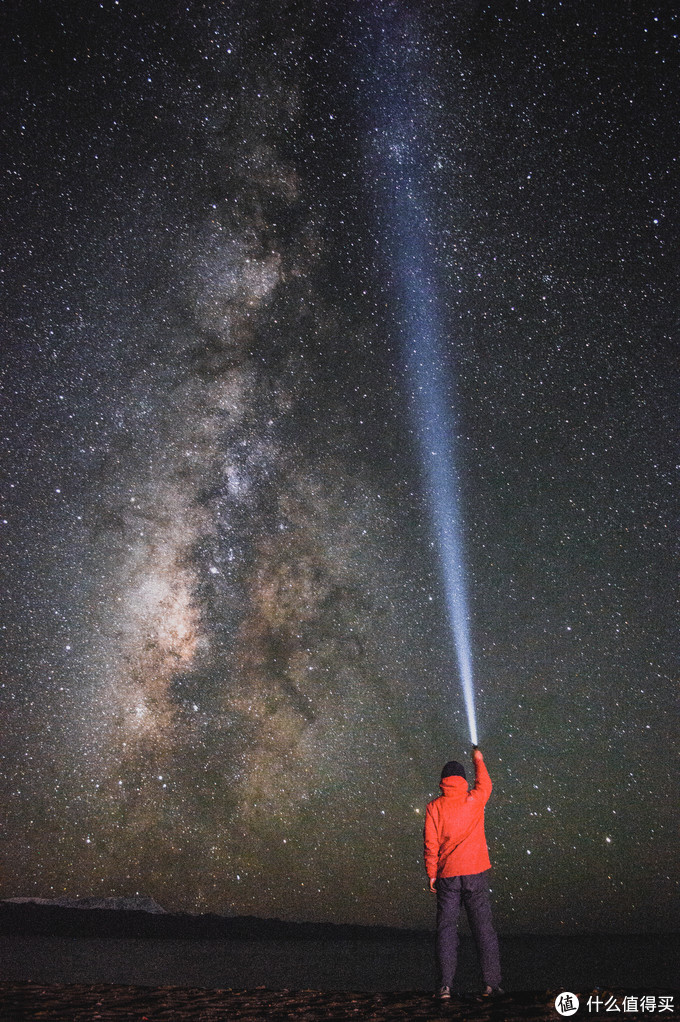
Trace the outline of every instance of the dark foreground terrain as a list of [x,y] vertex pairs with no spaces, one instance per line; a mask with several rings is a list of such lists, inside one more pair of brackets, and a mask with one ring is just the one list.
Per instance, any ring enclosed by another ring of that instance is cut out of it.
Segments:
[[150,1022],[154,1020],[218,1022],[222,1020],[419,1019],[451,1018],[465,1022],[559,1019],[554,997],[566,990],[578,995],[582,1004],[573,1018],[672,1019],[680,1016],[678,985],[679,939],[677,935],[516,935],[500,937],[505,996],[491,1002],[480,999],[481,980],[471,937],[462,936],[454,997],[450,1003],[434,1001],[434,935],[430,932],[283,922],[245,917],[180,916],[144,911],[68,908],[45,905],[0,903],[0,1022],[86,1022]]
[[[0,903],[0,981],[46,984],[109,984],[116,986],[228,989],[348,990],[385,993],[434,989],[434,933],[427,931],[287,922],[247,917],[186,916],[126,910],[67,908],[44,905]],[[504,988],[511,993],[520,991],[617,989],[653,991],[677,988],[680,939],[677,934],[514,935],[500,935]],[[461,991],[480,989],[481,979],[471,936],[462,935],[456,982]]]
[[[171,986],[162,987],[91,985],[45,985],[34,983],[0,983],[0,1016],[4,1022],[66,1022],[124,1022],[219,1022],[234,1019],[244,1022],[267,1020],[299,1019],[308,1022],[323,1019],[371,1019],[375,1022],[403,1019],[452,1019],[461,1022],[524,1022],[528,1020],[553,1020],[561,1018],[554,1007],[556,991],[514,993],[486,1002],[470,993],[455,997],[451,1002],[439,1003],[430,993],[418,992],[385,993],[349,993],[312,990],[210,990]],[[655,994],[653,1010],[648,1002],[644,1012],[625,1010],[624,990],[576,991],[581,999],[579,1010],[572,1018],[592,1018],[647,1019],[669,1001],[668,995],[662,1003],[659,992]],[[662,1018],[676,1019],[677,995],[672,998],[673,1010],[662,1012]],[[606,1010],[606,1004],[619,1006],[618,1016]],[[600,1006],[594,1001],[588,1006],[588,997],[597,997]]]
[[[23,983],[0,983],[0,1016],[4,1022],[93,1022],[129,1022],[222,1022],[226,1020],[253,1022],[286,1020],[367,1019],[383,1022],[402,1019],[423,1020],[449,1019],[467,1022],[521,1022],[525,1020],[555,1020],[561,1018],[554,1006],[556,992],[518,993],[487,1002],[469,995],[442,1004],[425,992],[377,993],[356,993],[278,990],[213,990],[172,987],[157,988],[101,985],[46,985]],[[592,1018],[649,1019],[650,1011],[624,1011],[623,991],[601,991],[596,994],[580,992],[581,1004],[574,1018]],[[602,1005],[596,1011],[587,1007],[588,996],[598,998]],[[605,1004],[612,1004],[611,997],[619,1005],[617,1016],[605,1010]],[[661,1014],[662,1018],[670,1019],[678,1017],[674,1008]],[[660,1002],[657,994],[654,1007],[655,1014]]]

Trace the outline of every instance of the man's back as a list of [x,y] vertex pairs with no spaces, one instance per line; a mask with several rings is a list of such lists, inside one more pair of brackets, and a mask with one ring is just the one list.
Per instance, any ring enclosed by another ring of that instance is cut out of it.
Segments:
[[443,795],[427,804],[424,832],[424,857],[431,891],[437,895],[437,960],[440,983],[439,998],[449,999],[457,961],[458,938],[457,927],[460,905],[464,905],[476,944],[485,986],[482,996],[493,996],[502,993],[498,941],[492,918],[488,882],[490,863],[484,830],[484,810],[492,789],[492,784],[481,753],[475,745],[472,753],[475,770],[475,787],[468,792],[465,769],[459,761],[449,761],[442,770],[440,785]]
[[443,877],[475,874],[491,868],[484,830],[484,808],[492,791],[492,783],[482,757],[480,752],[475,757],[475,787],[469,791],[465,779],[460,776],[443,777],[440,786],[443,794],[427,805],[424,835],[426,869],[429,877]]

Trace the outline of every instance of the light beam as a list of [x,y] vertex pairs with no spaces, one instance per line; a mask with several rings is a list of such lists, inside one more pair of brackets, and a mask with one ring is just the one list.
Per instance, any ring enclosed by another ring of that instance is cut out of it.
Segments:
[[430,190],[425,162],[432,149],[418,114],[423,101],[418,91],[422,77],[413,65],[417,48],[400,39],[393,43],[390,58],[384,62],[381,117],[378,133],[379,172],[378,181],[386,253],[394,283],[405,368],[412,393],[411,410],[423,468],[431,518],[440,561],[450,627],[457,658],[471,741],[476,745],[478,739],[475,707],[460,499],[460,475],[456,465],[454,391],[448,374],[451,357],[441,320],[437,279],[439,259],[427,209],[426,196]]

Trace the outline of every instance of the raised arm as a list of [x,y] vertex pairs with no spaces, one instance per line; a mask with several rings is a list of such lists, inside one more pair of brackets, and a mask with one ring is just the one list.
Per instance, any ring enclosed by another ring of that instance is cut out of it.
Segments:
[[475,783],[473,792],[481,798],[485,804],[492,792],[492,783],[483,758],[481,751],[478,747],[474,746],[472,754],[475,772]]

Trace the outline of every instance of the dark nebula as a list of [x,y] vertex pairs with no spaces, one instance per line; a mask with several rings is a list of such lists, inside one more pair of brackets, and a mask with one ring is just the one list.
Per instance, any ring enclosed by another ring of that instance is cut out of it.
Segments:
[[[381,158],[409,152],[425,190],[449,372],[458,398],[455,419],[480,742],[496,787],[486,815],[500,931],[665,930],[677,923],[675,761],[674,470],[677,412],[678,13],[669,5],[510,0],[186,3],[163,9],[126,0],[54,5],[32,0],[2,12],[2,549],[1,788],[4,807],[0,896],[151,896],[167,909],[416,926],[433,921],[420,854],[423,813],[446,759],[467,757],[468,733],[400,349],[395,277],[381,205]],[[415,68],[399,96],[388,68]]]

